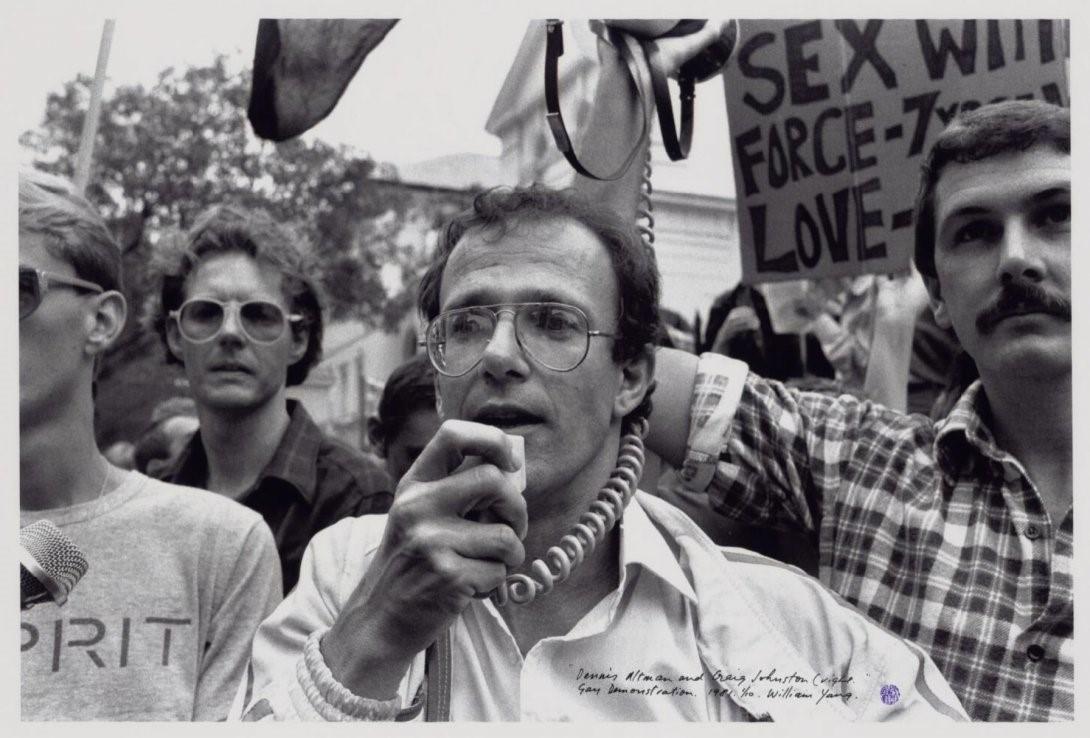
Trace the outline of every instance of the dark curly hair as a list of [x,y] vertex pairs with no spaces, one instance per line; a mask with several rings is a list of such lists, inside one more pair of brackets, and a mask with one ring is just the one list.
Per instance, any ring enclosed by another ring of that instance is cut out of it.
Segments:
[[[447,224],[434,257],[421,279],[418,296],[418,308],[427,321],[434,318],[440,313],[440,294],[443,272],[452,252],[467,232],[473,229],[488,230],[500,237],[519,224],[567,218],[580,224],[592,232],[606,249],[617,281],[620,300],[617,334],[612,353],[614,361],[623,363],[654,350],[662,331],[659,308],[660,278],[653,250],[642,242],[636,229],[611,211],[594,204],[571,189],[558,190],[539,185],[523,188],[499,187],[482,192],[474,198],[471,208],[455,217]],[[629,417],[645,416],[650,412],[650,389],[641,404]]]
[[172,353],[167,342],[167,324],[169,313],[184,303],[186,280],[201,261],[215,255],[237,252],[278,269],[282,276],[282,284],[291,312],[303,315],[303,320],[293,325],[293,330],[307,332],[308,342],[305,354],[286,370],[286,386],[294,386],[304,382],[311,368],[320,360],[323,331],[322,304],[305,238],[291,228],[276,222],[266,211],[229,205],[218,205],[203,211],[188,232],[165,235],[156,245],[149,269],[160,289],[151,293],[145,306],[144,323],[159,335],[166,349],[168,363],[181,363]]
[[915,205],[915,264],[921,275],[936,278],[934,255],[936,238],[935,207],[935,192],[941,173],[948,164],[976,162],[1006,153],[1025,151],[1037,145],[1047,145],[1063,153],[1070,154],[1070,112],[1065,108],[1041,101],[1014,100],[989,104],[960,114],[938,136],[921,165],[921,182]]

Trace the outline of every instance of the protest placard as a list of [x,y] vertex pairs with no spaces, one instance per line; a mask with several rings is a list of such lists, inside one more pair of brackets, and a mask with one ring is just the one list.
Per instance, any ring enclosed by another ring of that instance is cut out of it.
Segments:
[[1066,22],[1048,20],[823,20],[741,20],[738,47],[724,76],[739,217],[744,282],[751,283],[897,271],[909,265],[913,237],[912,218],[921,158],[934,138],[958,112],[1003,99],[1038,99],[1068,105]]

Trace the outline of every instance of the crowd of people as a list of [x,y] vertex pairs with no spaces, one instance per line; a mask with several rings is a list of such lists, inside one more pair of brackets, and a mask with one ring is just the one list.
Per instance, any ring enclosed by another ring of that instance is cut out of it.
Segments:
[[989,104],[955,118],[926,153],[915,213],[915,275],[862,277],[816,286],[793,307],[808,328],[794,337],[775,332],[761,288],[742,284],[717,300],[691,352],[675,348],[684,329],[665,329],[656,262],[632,224],[591,198],[539,186],[488,190],[447,225],[418,291],[424,349],[391,374],[366,434],[377,458],[324,433],[286,388],[302,383],[322,353],[323,305],[298,235],[260,211],[218,204],[156,249],[156,288],[143,316],[187,376],[191,397],[157,408],[140,443],[99,451],[93,426],[95,366],[130,318],[117,243],[94,208],[64,180],[29,169],[19,173],[21,525],[50,519],[85,553],[91,568],[62,607],[44,603],[21,612],[23,719],[324,720],[1068,720],[1074,715],[1070,269],[1070,122],[1067,110],[1036,101]]

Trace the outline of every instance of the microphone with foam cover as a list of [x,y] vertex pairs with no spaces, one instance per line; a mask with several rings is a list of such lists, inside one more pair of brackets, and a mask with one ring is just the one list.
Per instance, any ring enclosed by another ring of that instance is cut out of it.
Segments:
[[20,529],[20,563],[21,609],[26,610],[36,604],[51,600],[59,606],[64,604],[72,590],[88,568],[86,558],[71,540],[53,523],[47,520],[41,520]]

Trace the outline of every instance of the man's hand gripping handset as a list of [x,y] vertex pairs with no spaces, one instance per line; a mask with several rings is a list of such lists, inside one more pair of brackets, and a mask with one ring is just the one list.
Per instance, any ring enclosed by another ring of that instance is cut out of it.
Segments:
[[523,437],[506,434],[495,427],[467,421],[446,420],[399,484],[388,516],[383,538],[367,571],[329,632],[322,638],[321,651],[335,679],[359,696],[381,700],[393,698],[414,657],[433,643],[475,598],[481,598],[503,583],[510,570],[522,563],[526,554],[522,543],[528,528],[527,508],[523,495],[526,483]]

